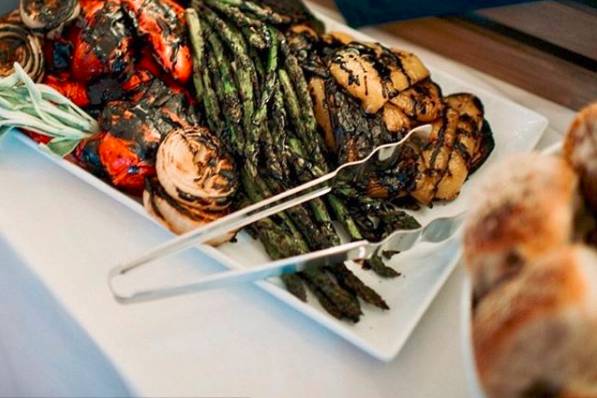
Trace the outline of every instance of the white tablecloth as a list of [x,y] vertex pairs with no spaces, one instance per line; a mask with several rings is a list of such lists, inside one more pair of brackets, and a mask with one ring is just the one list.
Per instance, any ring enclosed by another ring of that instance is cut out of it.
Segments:
[[0,396],[46,396],[81,395],[92,392],[98,396],[122,396],[128,393],[125,385],[111,363],[88,335],[63,307],[58,304],[52,294],[34,273],[12,249],[6,240],[0,239]]
[[[159,228],[73,177],[9,137],[0,144],[0,395],[120,396],[130,394],[146,396],[357,397],[459,397],[467,395],[459,343],[459,295],[463,274],[461,267],[450,278],[400,354],[393,362],[385,364],[371,358],[341,339],[252,286],[134,306],[120,306],[113,301],[106,288],[106,273],[114,264],[164,240],[167,235]],[[421,55],[426,62],[466,78],[473,76],[482,84],[548,116],[552,124],[542,145],[552,142],[567,127],[573,112],[400,41],[371,29],[366,32],[387,43],[409,48]],[[202,273],[219,269],[218,265],[190,251],[160,264],[172,267],[190,267]]]

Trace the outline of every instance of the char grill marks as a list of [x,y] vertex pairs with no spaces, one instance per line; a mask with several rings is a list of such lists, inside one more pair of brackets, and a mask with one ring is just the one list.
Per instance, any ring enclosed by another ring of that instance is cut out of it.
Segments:
[[132,41],[132,32],[126,24],[125,16],[122,10],[120,0],[108,0],[104,1],[89,1],[84,3],[83,10],[85,24],[75,41],[75,50],[72,65],[72,74],[78,81],[90,81],[103,75],[111,74],[118,76],[122,75],[132,67],[131,45]]
[[410,129],[439,117],[444,106],[439,87],[429,79],[429,72],[416,56],[405,52],[392,50],[377,44],[356,43],[344,34],[331,34],[320,36],[306,25],[292,27],[288,34],[289,47],[297,54],[297,58],[308,77],[311,96],[313,100],[316,118],[327,148],[331,155],[336,157],[338,164],[363,158],[376,146],[398,140]]
[[334,149],[338,156],[338,160],[340,164],[354,161],[364,158],[373,149],[374,145],[373,139],[367,118],[365,114],[359,111],[360,106],[355,99],[343,92],[333,80],[329,79],[325,85],[325,93],[334,133],[334,140],[336,145]]
[[187,102],[185,95],[172,90],[156,77],[139,85],[134,91],[128,93],[125,100],[111,101],[104,106],[99,119],[100,128],[104,133],[100,136],[83,143],[78,152],[81,163],[96,175],[106,178],[117,187],[139,194],[144,188],[144,178],[155,174],[155,161],[158,148],[164,136],[173,130],[195,126],[199,123],[194,112]]
[[167,72],[172,79],[184,83],[189,79],[192,69],[192,60],[186,37],[186,27],[183,20],[183,9],[175,2],[168,0],[83,0],[82,5],[84,21],[75,43],[75,52],[72,72],[76,79],[82,81],[90,81],[96,78],[110,74],[124,79],[133,72],[133,61],[137,46],[132,43],[138,44],[147,41],[156,60],[163,70]]
[[[380,80],[383,99],[389,99],[399,94],[394,87],[391,77],[392,69],[398,68],[404,74],[404,69],[398,57],[385,48],[380,48],[377,52],[373,47],[360,43],[353,42],[347,45],[342,51],[338,52],[331,61],[331,65],[338,65],[339,68],[348,75],[348,85],[364,86],[365,95],[369,95],[369,89],[370,79]],[[357,73],[346,64],[351,61],[356,62],[362,61],[361,70]],[[367,64],[371,66],[371,69],[364,66],[362,64]],[[410,85],[410,80],[407,75],[408,84]]]
[[221,141],[206,129],[188,128],[170,131],[160,147],[157,160],[158,176],[162,185],[168,194],[187,205],[213,211],[225,211],[229,206],[231,197],[237,189],[238,183],[232,159],[222,148]]
[[359,43],[341,34],[319,35],[307,26],[292,27],[288,34],[289,47],[295,52],[307,76],[319,129],[324,138],[327,150],[336,157],[338,164],[362,159],[375,147],[385,143],[397,141],[413,128],[428,123],[433,124],[433,132],[427,140],[419,140],[410,144],[409,154],[398,167],[378,171],[364,177],[365,182],[357,184],[372,197],[388,199],[410,196],[425,205],[431,205],[433,200],[454,200],[466,178],[481,165],[493,150],[491,129],[484,119],[484,111],[479,99],[469,94],[457,94],[444,97],[439,86],[432,81],[428,70],[415,55],[399,50],[392,50],[376,43]]
[[367,44],[351,42],[336,50],[329,58],[327,62],[330,73],[338,83],[352,95],[360,100],[364,109],[368,113],[376,113],[390,100],[395,97],[402,91],[429,77],[429,72],[416,56],[402,51],[393,51],[379,44]]
[[481,103],[478,98],[470,94],[461,93],[451,95],[445,98],[446,107],[441,118],[433,122],[433,130],[428,141],[423,147],[419,163],[419,175],[417,179],[417,186],[411,195],[424,204],[429,204],[434,200],[453,200],[459,193],[462,186],[469,175],[473,172],[487,159],[494,147],[494,143],[490,128],[484,117],[484,111]]
[[[144,194],[144,204],[148,211],[176,233],[184,233],[223,216],[227,213],[238,186],[238,180],[232,158],[223,149],[220,140],[205,128],[190,127],[170,131],[162,141],[157,155],[156,166],[157,178],[148,180]],[[228,235],[211,243],[220,243],[232,237]]]
[[184,95],[174,92],[158,79],[154,79],[141,86],[132,96],[131,101],[112,101],[106,105],[99,120],[101,129],[123,139],[137,143],[136,149],[141,158],[153,163],[158,146],[162,137],[174,129],[195,125],[197,121],[194,112],[190,112]]
[[146,39],[154,50],[154,55],[159,64],[176,80],[185,83],[190,77],[192,70],[191,52],[187,44],[186,27],[183,21],[184,13],[183,8],[172,0],[122,0],[122,5],[132,21],[138,34]]
[[33,30],[45,32],[57,29],[76,18],[79,14],[80,10],[79,0],[21,0],[19,9],[22,22],[28,27]]

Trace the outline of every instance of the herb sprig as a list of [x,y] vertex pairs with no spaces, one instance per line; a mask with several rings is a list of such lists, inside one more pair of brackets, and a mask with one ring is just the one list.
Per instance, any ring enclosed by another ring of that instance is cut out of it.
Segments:
[[52,138],[46,147],[52,152],[62,157],[67,155],[74,150],[81,140],[88,138],[100,131],[97,121],[67,98],[51,87],[43,84],[36,84],[27,74],[19,64],[15,62],[13,74],[0,79],[0,132],[5,132],[10,128],[22,128]]

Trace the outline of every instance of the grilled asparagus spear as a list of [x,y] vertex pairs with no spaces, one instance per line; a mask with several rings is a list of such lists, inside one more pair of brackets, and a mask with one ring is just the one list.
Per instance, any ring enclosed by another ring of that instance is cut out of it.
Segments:
[[[319,133],[312,100],[303,70],[297,58],[278,29],[294,20],[263,3],[237,0],[195,0],[191,3],[199,12],[187,12],[196,65],[194,82],[198,98],[203,107],[209,126],[217,132],[233,151],[241,168],[242,193],[249,201],[255,202],[324,174],[330,169],[330,163],[324,156],[326,149]],[[332,226],[332,219],[341,221],[353,239],[363,239],[360,227],[366,225],[353,218],[355,204],[343,196],[330,195],[324,200],[318,199],[255,224],[252,228],[272,258],[282,258],[339,244],[339,238]],[[305,281],[325,309],[334,316],[357,321],[362,313],[357,297],[381,308],[387,308],[387,303],[343,265],[339,264],[325,269],[307,271],[299,275],[286,275],[283,279],[289,291],[301,299],[306,299]],[[337,107],[343,128],[357,138],[347,152],[356,150],[365,151],[368,146],[388,140],[388,129],[379,129],[381,116],[364,117],[363,112],[352,112],[354,107],[345,93]]]

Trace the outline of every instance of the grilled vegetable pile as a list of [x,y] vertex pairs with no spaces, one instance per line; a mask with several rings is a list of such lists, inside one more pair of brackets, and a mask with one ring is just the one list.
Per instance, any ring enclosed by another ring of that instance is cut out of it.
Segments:
[[[326,198],[293,209],[253,227],[253,231],[274,259],[337,245],[341,240],[332,226],[333,219],[340,222],[352,239],[379,239],[397,228],[415,228],[419,224],[400,209],[399,205],[430,204],[434,198],[453,199],[478,159],[484,159],[491,150],[491,135],[483,132],[483,110],[479,100],[464,94],[444,100],[438,86],[430,80],[428,71],[415,55],[391,50],[377,44],[362,44],[340,35],[324,35],[320,24],[298,3],[284,2],[293,12],[289,14],[279,8],[278,3],[223,0],[192,1],[186,13],[194,55],[194,82],[198,101],[208,124],[234,156],[241,174],[240,201],[255,202],[326,173],[342,163],[363,158],[376,146],[400,139],[407,131],[421,124],[434,122],[434,131],[430,143],[405,149],[401,160],[393,170],[377,170],[337,189]],[[330,268],[284,277],[288,289],[304,301],[307,285],[327,310],[337,317],[358,320],[361,312],[357,297],[384,309],[387,305],[371,289],[367,288],[342,264]],[[377,258],[369,266],[384,276],[396,275]],[[480,147],[489,148],[481,154]]]
[[[323,25],[298,1],[193,0],[183,5],[173,0],[77,0],[62,1],[22,0],[20,9],[0,23],[0,33],[15,44],[0,46],[0,75],[8,76],[0,86],[0,125],[17,126],[29,131],[30,136],[126,192],[142,198],[146,211],[175,233],[184,233],[233,211],[324,175],[343,163],[364,158],[378,145],[399,140],[413,127],[432,122],[434,130],[429,140],[408,142],[401,150],[398,160],[382,169],[371,169],[336,187],[330,195],[253,224],[249,230],[272,258],[279,259],[341,244],[340,229],[351,239],[379,240],[396,229],[416,228],[420,224],[403,210],[455,198],[468,175],[481,165],[494,147],[481,102],[471,94],[456,94],[445,97],[425,66],[415,55],[375,44],[357,42],[342,34],[325,34]],[[310,290],[330,315],[355,322],[362,316],[362,302],[387,310],[387,303],[343,264],[283,277],[288,290],[303,301]],[[55,93],[47,99],[57,105],[69,103],[87,123],[54,116],[69,125],[65,132],[35,128],[45,116],[38,107],[24,107],[9,92],[24,81],[14,77],[21,73],[46,84],[36,85],[29,79],[24,93],[35,99],[38,91]],[[398,274],[378,257],[362,265],[383,277],[394,277]],[[218,244],[233,238],[229,235],[211,243]],[[15,61],[23,66],[12,76]],[[81,134],[71,133],[78,124]]]
[[462,93],[443,97],[440,87],[432,81],[428,70],[416,55],[399,50],[392,50],[376,43],[360,43],[343,34],[320,35],[308,25],[292,26],[287,34],[290,46],[305,71],[315,106],[315,112],[320,130],[324,135],[327,149],[339,163],[357,160],[365,156],[379,144],[400,140],[410,129],[431,122],[434,130],[428,142],[411,147],[416,153],[416,162],[409,167],[402,164],[400,174],[394,175],[400,183],[393,181],[382,188],[383,182],[375,178],[371,187],[373,196],[410,196],[420,204],[429,205],[434,199],[451,200],[456,197],[468,175],[487,159],[494,146],[491,130],[484,118],[483,105],[474,95]]

